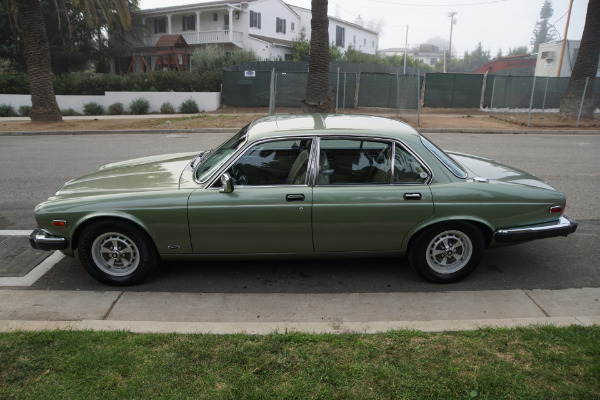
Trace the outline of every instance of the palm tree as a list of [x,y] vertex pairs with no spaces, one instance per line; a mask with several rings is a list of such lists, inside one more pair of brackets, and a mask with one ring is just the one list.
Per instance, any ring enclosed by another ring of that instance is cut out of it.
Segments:
[[[50,49],[42,9],[41,0],[8,0],[7,5],[12,14],[16,16],[15,24],[19,26],[23,40],[24,54],[29,78],[32,103],[32,109],[30,115],[32,121],[63,121],[57,102],[52,84],[50,57]],[[98,10],[107,21],[112,21],[112,13],[116,12],[123,26],[129,28],[131,21],[128,7],[130,3],[136,5],[138,1],[130,2],[123,0],[73,0],[68,4],[81,12],[90,27],[98,26]],[[59,0],[63,7],[67,7],[66,0]],[[54,4],[58,9],[58,0],[54,0]]]
[[595,101],[597,94],[594,90],[594,85],[599,63],[600,53],[600,0],[589,0],[588,5],[586,20],[579,50],[574,67],[565,93],[562,97],[560,107],[561,116],[576,116],[578,113],[585,86],[588,81],[584,103],[582,116],[587,117],[592,117],[595,106]]
[[311,36],[307,83],[305,97],[303,101],[303,108],[305,112],[329,112],[333,110],[333,92],[329,87],[329,41],[328,26],[329,22],[327,14],[328,4],[328,0],[312,0],[311,3],[312,16],[311,21]]

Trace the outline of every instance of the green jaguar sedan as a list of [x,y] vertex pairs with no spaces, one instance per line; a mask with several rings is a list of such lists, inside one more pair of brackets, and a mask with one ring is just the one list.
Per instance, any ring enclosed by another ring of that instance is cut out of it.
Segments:
[[109,285],[131,285],[142,281],[161,260],[185,260],[275,258],[406,256],[413,268],[424,278],[436,282],[452,282],[467,276],[479,263],[485,248],[574,233],[578,224],[564,215],[565,195],[532,175],[489,159],[455,152],[445,152],[404,123],[380,116],[315,115],[283,115],[256,119],[215,150],[143,158],[105,165],[97,172],[67,182],[55,195],[36,207],[35,216],[39,226],[30,236],[30,244],[37,249],[61,251],[73,257],[76,250],[84,267],[96,279]]

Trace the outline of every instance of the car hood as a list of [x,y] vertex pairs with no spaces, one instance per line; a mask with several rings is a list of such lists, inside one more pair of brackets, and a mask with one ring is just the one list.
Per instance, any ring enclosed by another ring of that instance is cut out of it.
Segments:
[[555,190],[545,182],[533,175],[523,171],[503,164],[495,160],[487,158],[456,152],[446,152],[455,160],[468,170],[469,174],[469,179],[478,178],[488,179],[491,183],[506,183],[523,185],[546,189]]
[[181,153],[141,158],[104,165],[97,172],[74,179],[66,183],[57,194],[62,196],[75,195],[116,193],[143,191],[153,191],[173,189],[178,189],[182,172],[198,153]]

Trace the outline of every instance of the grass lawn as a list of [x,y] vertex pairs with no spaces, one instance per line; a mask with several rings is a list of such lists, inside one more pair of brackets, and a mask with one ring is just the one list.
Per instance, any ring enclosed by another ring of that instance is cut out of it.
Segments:
[[349,334],[273,334],[265,336],[229,335],[135,334],[125,332],[80,332],[66,331],[0,333],[0,399],[122,399],[126,398],[209,399],[333,398],[342,399],[382,398],[404,399],[600,399],[600,326],[559,328],[546,326],[519,329],[484,329],[470,332],[430,333],[399,331],[373,335]]

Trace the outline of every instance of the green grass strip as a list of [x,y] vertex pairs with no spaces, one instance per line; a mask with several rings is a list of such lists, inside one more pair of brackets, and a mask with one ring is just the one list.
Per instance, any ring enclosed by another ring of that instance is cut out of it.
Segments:
[[0,398],[5,399],[264,399],[586,399],[600,399],[600,326],[562,328],[540,326],[519,329],[483,329],[471,332],[429,333],[398,331],[372,335],[354,334],[272,334],[264,336],[232,335],[135,334],[126,332],[59,331],[0,333]]

